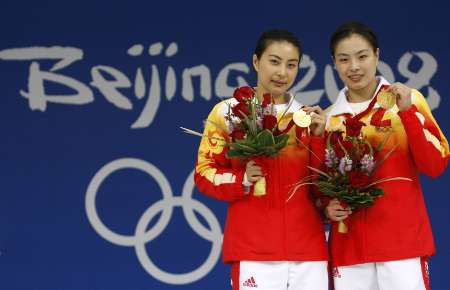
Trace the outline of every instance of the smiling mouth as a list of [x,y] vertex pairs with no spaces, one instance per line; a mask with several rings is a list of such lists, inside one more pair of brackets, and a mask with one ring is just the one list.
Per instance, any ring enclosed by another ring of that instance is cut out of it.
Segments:
[[275,85],[279,86],[283,86],[287,84],[286,82],[272,81]]
[[358,81],[362,79],[362,75],[352,75],[354,76],[349,76],[349,80],[350,79],[353,81]]

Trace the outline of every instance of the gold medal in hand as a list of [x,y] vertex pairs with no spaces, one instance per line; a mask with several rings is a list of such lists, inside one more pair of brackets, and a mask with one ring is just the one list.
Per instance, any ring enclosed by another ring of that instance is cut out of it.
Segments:
[[377,102],[383,109],[388,110],[392,108],[396,103],[396,98],[394,94],[386,90],[382,90],[377,96]]
[[296,125],[303,128],[309,127],[309,126],[311,123],[311,116],[304,111],[302,110],[297,110],[293,115],[293,120]]

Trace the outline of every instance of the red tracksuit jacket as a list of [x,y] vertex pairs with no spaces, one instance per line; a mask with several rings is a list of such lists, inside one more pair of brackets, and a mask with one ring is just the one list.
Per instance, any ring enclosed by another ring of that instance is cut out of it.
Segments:
[[[424,97],[417,90],[413,90],[412,95],[413,106],[408,111],[400,112],[396,106],[385,113],[382,120],[390,120],[392,133],[380,154],[383,155],[395,146],[395,150],[377,170],[373,177],[373,181],[388,177],[407,177],[414,181],[390,181],[377,185],[384,189],[385,195],[376,200],[374,205],[366,209],[355,210],[346,221],[348,228],[348,233],[338,233],[337,228],[337,223],[333,223],[330,239],[331,260],[334,266],[340,266],[374,262],[397,260],[415,257],[423,257],[433,255],[435,251],[431,227],[427,213],[418,174],[423,173],[433,177],[440,175],[446,168],[449,151],[448,143],[432,115]],[[345,132],[345,128],[342,123],[345,119],[345,114],[352,112],[347,102],[344,89],[340,93],[334,105],[330,109],[328,114],[327,131],[341,130]],[[366,124],[362,131],[374,147],[382,141],[386,133],[370,125],[371,119],[380,107],[376,105],[370,112],[360,120]],[[380,78],[379,86],[388,85],[386,80]]]
[[[227,159],[225,155],[228,149],[220,142],[213,139],[203,138],[199,148],[194,178],[199,191],[214,198],[225,201],[229,203],[224,233],[223,248],[223,260],[228,263],[243,260],[270,261],[316,261],[328,259],[326,244],[321,217],[307,186],[300,188],[290,200],[286,202],[293,185],[311,173],[306,166],[312,164],[320,165],[320,160],[310,155],[311,150],[323,159],[324,143],[323,138],[313,137],[303,133],[298,142],[295,136],[300,134],[298,128],[293,127],[289,132],[289,138],[288,145],[279,152],[275,157],[267,158],[263,167],[266,174],[267,188],[267,194],[256,198],[251,191],[246,194],[242,185],[246,162],[236,158]],[[217,104],[209,115],[208,119],[226,129],[224,117],[228,108],[227,104],[236,100],[230,99]],[[230,142],[228,134],[207,121],[204,132],[205,136],[224,138]],[[281,130],[292,118],[292,112],[301,108],[295,101],[289,110],[290,114],[286,114],[280,124]]]

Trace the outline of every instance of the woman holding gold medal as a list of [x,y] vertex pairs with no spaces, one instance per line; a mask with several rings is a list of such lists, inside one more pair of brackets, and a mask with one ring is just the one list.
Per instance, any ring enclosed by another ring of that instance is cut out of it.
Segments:
[[[285,30],[273,30],[263,33],[257,43],[253,58],[253,64],[257,74],[257,85],[254,89],[247,87],[235,90],[235,98],[225,100],[216,105],[208,116],[203,135],[210,138],[202,138],[198,153],[198,157],[194,176],[198,190],[212,197],[229,203],[223,241],[223,261],[231,265],[232,289],[287,290],[328,290],[328,278],[327,264],[328,256],[321,218],[307,187],[300,189],[288,203],[286,201],[294,183],[310,174],[307,166],[313,163],[320,164],[320,160],[310,154],[323,155],[324,149],[323,135],[325,128],[325,113],[318,107],[302,107],[287,91],[292,85],[297,75],[302,54],[300,43],[293,34]],[[247,107],[236,108],[241,97],[247,91],[256,96],[262,104],[264,94],[270,94],[277,113],[276,120],[279,130],[288,132],[288,144],[273,157],[265,157],[263,164],[258,164],[258,160],[254,161],[225,156],[229,148],[220,144],[220,139],[229,140],[235,137],[226,117],[231,108],[235,113],[243,114]],[[257,195],[254,184],[264,177],[266,181],[265,189]],[[294,118],[301,126],[293,126],[293,114],[298,111]]]
[[[346,126],[356,120],[364,123],[360,133],[373,145],[383,144],[377,160],[384,160],[371,176],[372,180],[401,177],[406,179],[389,181],[378,184],[385,192],[370,207],[353,210],[345,208],[336,200],[330,200],[325,209],[326,216],[333,221],[329,241],[335,290],[363,289],[370,290],[410,290],[429,289],[429,280],[427,264],[427,258],[435,253],[432,233],[419,180],[419,172],[435,177],[439,175],[445,170],[449,153],[448,142],[434,119],[425,99],[420,92],[399,83],[390,84],[382,77],[377,77],[376,72],[380,51],[375,33],[364,24],[353,22],[341,25],[333,34],[330,43],[331,54],[338,74],[346,86],[339,94],[337,100],[327,111],[327,131],[346,131]],[[339,232],[337,222],[345,220],[347,230]]]

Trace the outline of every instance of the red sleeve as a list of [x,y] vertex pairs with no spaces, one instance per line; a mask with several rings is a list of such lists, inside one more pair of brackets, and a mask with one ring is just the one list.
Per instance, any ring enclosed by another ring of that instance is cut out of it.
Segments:
[[408,139],[409,147],[417,168],[421,172],[433,177],[439,176],[446,168],[448,160],[448,143],[432,115],[426,102],[422,95],[419,92],[415,97],[414,104],[408,110],[398,113],[401,120]]

